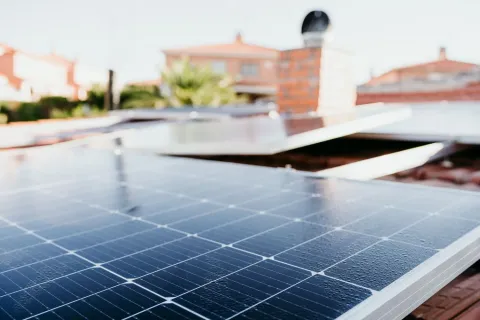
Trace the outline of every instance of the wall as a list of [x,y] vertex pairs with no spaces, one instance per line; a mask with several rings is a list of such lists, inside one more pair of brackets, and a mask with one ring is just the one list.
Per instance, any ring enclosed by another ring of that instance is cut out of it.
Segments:
[[320,112],[335,112],[348,110],[355,105],[356,87],[354,81],[351,55],[347,52],[328,46],[320,48],[301,48],[282,51],[280,55],[279,65],[277,74],[278,78],[277,103],[279,112],[305,113],[313,111]]
[[281,51],[279,61],[277,74],[278,78],[277,103],[279,112],[305,113],[311,111],[315,111],[318,106],[320,90],[320,69],[322,50],[318,48],[300,48],[289,50]]
[[413,102],[423,102],[446,101],[480,101],[480,84],[476,84],[463,88],[452,90],[447,90],[431,92],[415,92],[393,93],[358,93],[357,96],[356,104],[359,105],[378,102],[392,103]]
[[[209,65],[215,61],[226,61],[226,72],[234,77],[239,81],[246,84],[272,84],[276,83],[276,75],[277,63],[275,59],[263,59],[244,57],[245,58],[235,57],[212,57],[191,55],[193,56],[189,56],[191,62],[196,65]],[[259,65],[259,72],[258,76],[246,77],[240,77],[241,64],[244,62],[247,63],[254,63]],[[173,62],[182,58],[182,55],[176,55],[166,54],[166,65],[171,66]]]

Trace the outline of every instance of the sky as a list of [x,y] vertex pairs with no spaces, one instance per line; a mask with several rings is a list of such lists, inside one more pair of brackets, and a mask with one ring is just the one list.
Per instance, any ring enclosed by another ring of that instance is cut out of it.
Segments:
[[0,42],[28,52],[43,53],[54,52],[96,67],[113,68],[124,82],[157,78],[163,64],[162,49],[207,44],[223,43],[233,41],[236,32],[241,32],[246,42],[282,49],[288,49],[302,46],[300,27],[305,14],[314,9],[326,11],[331,18],[335,44],[352,52],[354,59],[356,81],[360,83],[368,79],[371,73],[377,75],[395,67],[437,59],[439,46],[446,46],[449,59],[480,63],[480,42],[478,36],[480,29],[480,0],[401,0],[300,0],[290,1],[268,0],[142,0],[125,1],[117,0],[0,0]]

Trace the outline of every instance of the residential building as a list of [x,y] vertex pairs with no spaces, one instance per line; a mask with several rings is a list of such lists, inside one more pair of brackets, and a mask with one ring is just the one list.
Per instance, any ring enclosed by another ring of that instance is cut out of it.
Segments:
[[55,54],[45,55],[33,54],[21,51],[6,45],[0,44],[0,100],[7,101],[33,101],[43,96],[63,96],[72,99],[82,99],[86,97],[87,90],[95,83],[106,83],[108,73],[104,70],[96,70],[75,61],[69,60]]
[[425,63],[393,69],[377,77],[372,77],[371,80],[357,88],[358,95],[357,100],[357,104],[362,104],[376,102],[417,102],[438,101],[445,100],[449,101],[468,100],[480,100],[480,65],[448,59],[447,55],[446,48],[442,47],[439,51],[438,59]]
[[234,79],[235,83],[234,87],[237,93],[246,94],[251,97],[252,101],[261,98],[275,98],[276,93],[277,66],[279,55],[279,50],[247,43],[245,43],[241,34],[237,34],[233,42],[222,44],[197,46],[174,49],[170,49],[162,50],[166,58],[166,66],[171,66],[174,61],[187,57],[189,58],[191,63],[195,65],[207,65],[211,67],[214,72],[230,74]]

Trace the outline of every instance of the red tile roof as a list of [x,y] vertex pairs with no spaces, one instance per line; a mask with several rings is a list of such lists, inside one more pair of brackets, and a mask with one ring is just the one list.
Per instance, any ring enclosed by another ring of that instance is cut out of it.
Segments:
[[174,54],[176,53],[181,54],[204,55],[262,55],[262,56],[266,55],[274,57],[280,52],[275,49],[252,44],[245,43],[241,35],[237,35],[234,42],[230,43],[222,44],[205,45],[188,47],[176,49],[167,49],[162,51],[167,54]]

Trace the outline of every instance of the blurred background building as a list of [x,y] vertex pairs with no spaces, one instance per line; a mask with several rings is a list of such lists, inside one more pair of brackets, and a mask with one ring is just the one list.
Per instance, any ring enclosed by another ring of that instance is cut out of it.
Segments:
[[86,98],[87,92],[94,84],[105,84],[108,76],[107,70],[97,69],[82,64],[74,60],[70,60],[56,54],[40,55],[25,52],[0,43],[0,101],[34,101],[44,96],[61,96],[75,100],[81,100]]

